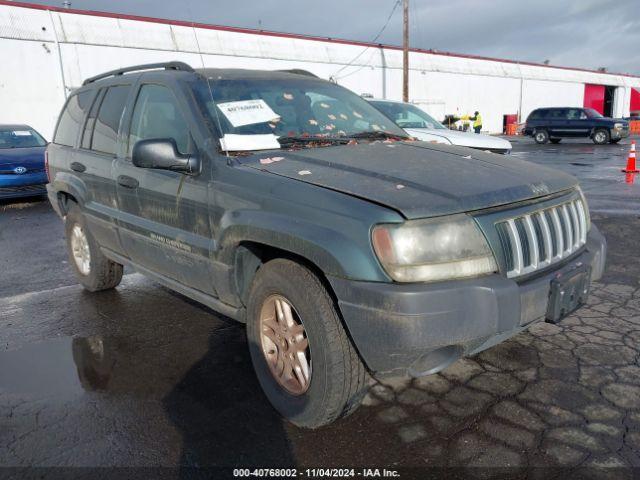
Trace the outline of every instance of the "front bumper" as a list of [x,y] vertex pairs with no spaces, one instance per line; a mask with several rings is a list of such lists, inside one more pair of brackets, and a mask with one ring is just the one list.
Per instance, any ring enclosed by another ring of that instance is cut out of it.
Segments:
[[42,195],[46,193],[45,185],[47,181],[46,173],[29,173],[21,175],[0,175],[0,199],[4,199]]
[[520,283],[497,274],[474,279],[444,282],[433,284],[410,284],[363,282],[329,277],[348,330],[361,356],[368,367],[376,376],[412,375],[417,376],[437,372],[462,356],[474,354],[492,346],[520,332],[533,323],[544,319],[546,315],[551,281],[581,265],[591,265],[591,280],[598,280],[603,274],[606,255],[606,241],[596,227],[592,226],[585,249],[577,256],[534,278]]
[[615,140],[629,137],[630,133],[630,131],[628,127],[623,129],[618,129],[612,128],[610,131],[611,139]]

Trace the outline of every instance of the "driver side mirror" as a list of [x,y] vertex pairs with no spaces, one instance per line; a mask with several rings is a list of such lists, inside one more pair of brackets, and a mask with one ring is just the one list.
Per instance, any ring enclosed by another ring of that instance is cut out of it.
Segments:
[[141,168],[157,169],[174,171],[192,175],[200,172],[200,161],[198,157],[193,155],[184,155],[179,152],[175,140],[170,138],[165,139],[151,139],[141,140],[135,143],[132,154],[132,164]]

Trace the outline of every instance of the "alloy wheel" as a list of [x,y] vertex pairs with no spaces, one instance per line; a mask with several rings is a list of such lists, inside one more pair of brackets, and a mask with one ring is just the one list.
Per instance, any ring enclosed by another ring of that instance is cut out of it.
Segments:
[[272,375],[279,385],[289,393],[296,396],[304,394],[309,388],[312,373],[311,356],[308,339],[302,322],[297,312],[291,303],[284,297],[280,295],[270,295],[263,303],[260,313],[261,348]]
[[73,227],[70,240],[72,253],[77,269],[81,274],[87,276],[90,272],[90,264],[91,258],[88,240],[83,229],[79,224],[75,224]]

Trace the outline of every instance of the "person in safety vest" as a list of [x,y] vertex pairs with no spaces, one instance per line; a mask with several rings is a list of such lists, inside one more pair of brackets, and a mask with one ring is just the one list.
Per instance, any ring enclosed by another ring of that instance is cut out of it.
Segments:
[[481,132],[482,126],[482,118],[479,112],[475,110],[474,116],[472,119],[474,120],[473,127],[475,133],[478,134]]

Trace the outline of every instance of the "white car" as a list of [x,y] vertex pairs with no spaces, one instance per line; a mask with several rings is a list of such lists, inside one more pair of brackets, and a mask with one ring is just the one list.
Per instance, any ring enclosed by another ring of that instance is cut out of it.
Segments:
[[510,153],[512,146],[510,142],[504,139],[492,136],[454,130],[449,129],[434,119],[428,114],[415,105],[397,101],[370,99],[369,102],[412,136],[422,141],[456,145],[505,154]]

